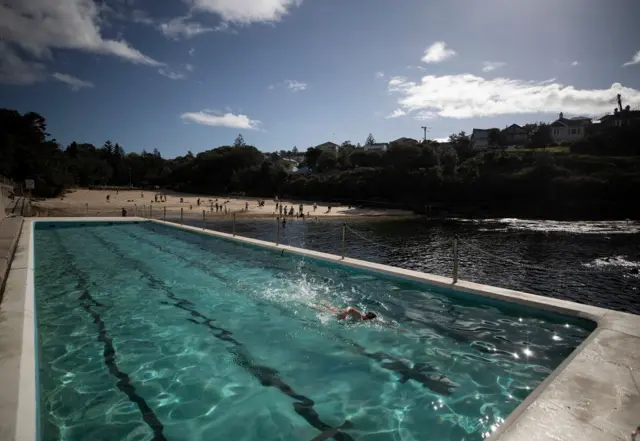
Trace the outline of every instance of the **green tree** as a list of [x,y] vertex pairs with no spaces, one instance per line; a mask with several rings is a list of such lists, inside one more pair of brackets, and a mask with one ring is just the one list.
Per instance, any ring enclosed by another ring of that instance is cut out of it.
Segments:
[[372,145],[376,143],[375,139],[371,133],[370,133],[367,138],[365,144],[366,145]]
[[243,134],[239,134],[235,140],[233,145],[235,146],[233,147],[242,147],[246,145],[246,144],[242,135]]
[[308,148],[305,154],[305,162],[309,168],[314,169],[315,169],[319,158],[322,154],[322,150],[314,147],[309,147],[311,148]]
[[535,149],[538,148],[545,148],[549,145],[553,143],[553,139],[551,135],[551,131],[549,125],[541,122],[537,126],[532,133],[530,137],[530,146]]
[[338,165],[338,161],[335,154],[328,152],[322,152],[320,156],[318,157],[316,167],[318,172],[325,172],[331,170],[336,169]]
[[488,139],[489,145],[493,147],[501,145],[500,138],[500,130],[496,128],[493,128],[488,130]]
[[294,154],[297,154],[298,153],[298,149],[297,146],[294,146],[292,150],[293,155]]

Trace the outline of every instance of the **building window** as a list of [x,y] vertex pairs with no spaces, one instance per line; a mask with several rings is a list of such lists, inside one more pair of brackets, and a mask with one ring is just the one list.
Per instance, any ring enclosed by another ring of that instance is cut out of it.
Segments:
[[570,128],[570,133],[571,135],[575,135],[578,134],[578,129],[572,128],[571,130]]

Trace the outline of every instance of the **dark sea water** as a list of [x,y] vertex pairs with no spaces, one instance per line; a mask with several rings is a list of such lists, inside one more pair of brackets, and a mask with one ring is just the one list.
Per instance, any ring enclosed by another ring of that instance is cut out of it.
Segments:
[[[640,314],[640,223],[631,221],[587,222],[532,221],[518,219],[446,220],[415,219],[386,221],[351,221],[346,224],[345,256],[451,277],[453,264],[452,243],[455,235],[459,237],[459,279],[466,280],[632,313]],[[281,232],[281,243],[336,254],[341,254],[342,221],[303,221],[291,220]],[[236,234],[274,242],[276,238],[276,220],[239,220],[236,225]],[[232,222],[228,221],[207,222],[209,228],[225,232],[232,232]],[[202,226],[202,219],[184,219],[187,224]]]

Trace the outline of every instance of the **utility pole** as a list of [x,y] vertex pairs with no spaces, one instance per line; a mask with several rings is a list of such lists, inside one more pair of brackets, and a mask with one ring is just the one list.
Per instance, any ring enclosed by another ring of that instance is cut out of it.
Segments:
[[424,137],[423,139],[425,143],[427,139],[427,138],[426,134],[429,129],[427,126],[422,126],[421,129],[423,129],[424,133]]

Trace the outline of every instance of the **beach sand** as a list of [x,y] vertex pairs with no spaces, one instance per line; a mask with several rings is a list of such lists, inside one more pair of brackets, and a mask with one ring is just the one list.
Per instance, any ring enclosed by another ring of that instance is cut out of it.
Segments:
[[[208,218],[225,218],[235,213],[236,217],[255,218],[272,218],[276,216],[276,202],[272,199],[266,200],[263,207],[258,206],[258,198],[241,197],[227,198],[220,196],[200,195],[161,190],[98,190],[78,189],[67,192],[64,196],[31,202],[33,207],[40,216],[121,216],[121,210],[125,207],[128,216],[143,216],[143,210],[148,215],[150,207],[153,218],[163,218],[165,209],[168,217],[179,217],[182,207],[185,217],[201,216],[204,209]],[[297,201],[286,199],[278,201],[289,209],[292,205],[297,215],[301,203],[306,217],[322,219],[390,218],[404,218],[414,216],[411,211],[404,210],[355,207],[332,205],[329,212],[327,203],[320,203],[314,212],[313,201]],[[227,215],[223,210],[216,212],[215,207],[211,212],[211,202],[216,203],[216,198],[218,204],[227,207]],[[155,202],[155,195],[166,195],[166,202]],[[200,207],[196,204],[200,198]],[[248,210],[244,209],[248,203]]]

